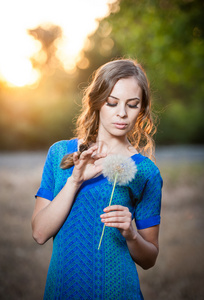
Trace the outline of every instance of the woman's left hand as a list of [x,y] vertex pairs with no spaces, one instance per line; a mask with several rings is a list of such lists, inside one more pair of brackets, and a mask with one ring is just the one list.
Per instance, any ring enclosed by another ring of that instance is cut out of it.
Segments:
[[137,231],[133,228],[132,221],[132,215],[127,207],[126,207],[119,205],[113,205],[105,208],[104,211],[105,213],[100,216],[102,221],[106,226],[118,228],[121,233],[126,240],[130,240],[134,239],[137,234]]

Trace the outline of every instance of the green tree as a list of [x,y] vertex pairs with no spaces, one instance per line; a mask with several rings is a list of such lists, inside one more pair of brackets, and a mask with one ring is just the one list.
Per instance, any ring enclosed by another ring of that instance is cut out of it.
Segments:
[[90,36],[84,56],[88,58],[90,62],[89,70],[80,72],[81,79],[85,78],[87,72],[91,72],[102,63],[116,57],[137,58],[140,63],[144,66],[151,83],[154,98],[155,110],[159,112],[160,124],[157,136],[158,143],[204,143],[204,138],[201,132],[204,130],[203,117],[203,105],[204,89],[203,80],[204,58],[204,45],[203,41],[204,33],[204,25],[203,10],[204,6],[202,1],[172,0],[154,0],[148,1],[122,0],[113,4],[116,12],[100,22],[99,28],[94,35]]

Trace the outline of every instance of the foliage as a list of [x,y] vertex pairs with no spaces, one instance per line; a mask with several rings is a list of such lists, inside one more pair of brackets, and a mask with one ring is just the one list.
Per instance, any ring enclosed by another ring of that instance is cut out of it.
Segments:
[[38,85],[32,88],[27,87],[21,88],[9,88],[0,83],[0,149],[30,149],[47,147],[56,140],[69,138],[73,136],[72,131],[74,127],[73,119],[79,111],[79,106],[82,95],[79,91],[87,84],[93,71],[106,62],[117,57],[135,58],[144,66],[151,84],[154,110],[159,117],[160,121],[156,138],[157,144],[185,143],[204,143],[204,137],[202,133],[204,129],[203,115],[204,107],[203,101],[204,95],[203,73],[204,65],[204,34],[203,1],[197,0],[117,0],[110,5],[111,14],[99,22],[99,27],[93,35],[88,37],[75,73],[69,74],[64,71],[56,55],[56,41],[61,38],[62,32],[59,26],[49,24],[45,26],[40,26],[28,32],[41,43],[41,48],[31,59],[33,66],[41,72],[42,78]]
[[[164,0],[139,1],[127,0],[121,0],[120,3],[112,4],[116,6],[120,5],[118,12],[101,21],[98,29],[93,36],[89,37],[88,49],[83,54],[90,60],[90,67],[88,72],[90,72],[104,62],[115,57],[136,58],[144,66],[151,83],[154,102],[154,107],[160,118],[160,124],[157,136],[157,141],[161,143],[200,143],[204,142],[204,138],[202,134],[204,127],[202,119],[204,88],[203,81],[204,57],[204,46],[203,39],[204,35],[203,2],[199,1],[176,0],[172,1]],[[87,72],[81,71],[80,76],[85,77]]]

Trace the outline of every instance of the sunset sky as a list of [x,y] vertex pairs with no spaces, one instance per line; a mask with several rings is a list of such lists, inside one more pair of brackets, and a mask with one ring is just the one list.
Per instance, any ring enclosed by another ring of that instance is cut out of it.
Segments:
[[108,15],[108,3],[115,1],[113,0],[34,0],[0,0],[0,80],[6,81],[8,85],[19,86],[30,85],[36,82],[40,76],[37,70],[33,69],[29,58],[41,48],[41,44],[37,41],[27,34],[27,29],[32,29],[40,25],[47,23],[52,23],[61,27],[63,31],[63,38],[61,42],[58,46],[58,50],[57,54],[62,61],[65,69],[70,69],[74,68],[74,63],[80,51],[83,47],[87,35],[96,30],[97,26],[96,18],[102,18]]

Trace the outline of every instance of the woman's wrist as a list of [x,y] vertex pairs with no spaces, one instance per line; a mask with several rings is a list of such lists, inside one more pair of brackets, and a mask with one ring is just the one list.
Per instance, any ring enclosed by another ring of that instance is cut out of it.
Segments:
[[67,179],[67,184],[69,184],[73,187],[77,188],[76,189],[80,188],[80,187],[83,182],[81,180],[80,182],[75,180],[72,175]]
[[131,233],[132,234],[130,234],[126,237],[126,241],[128,242],[132,242],[137,240],[138,236],[138,232],[134,229],[133,230]]

